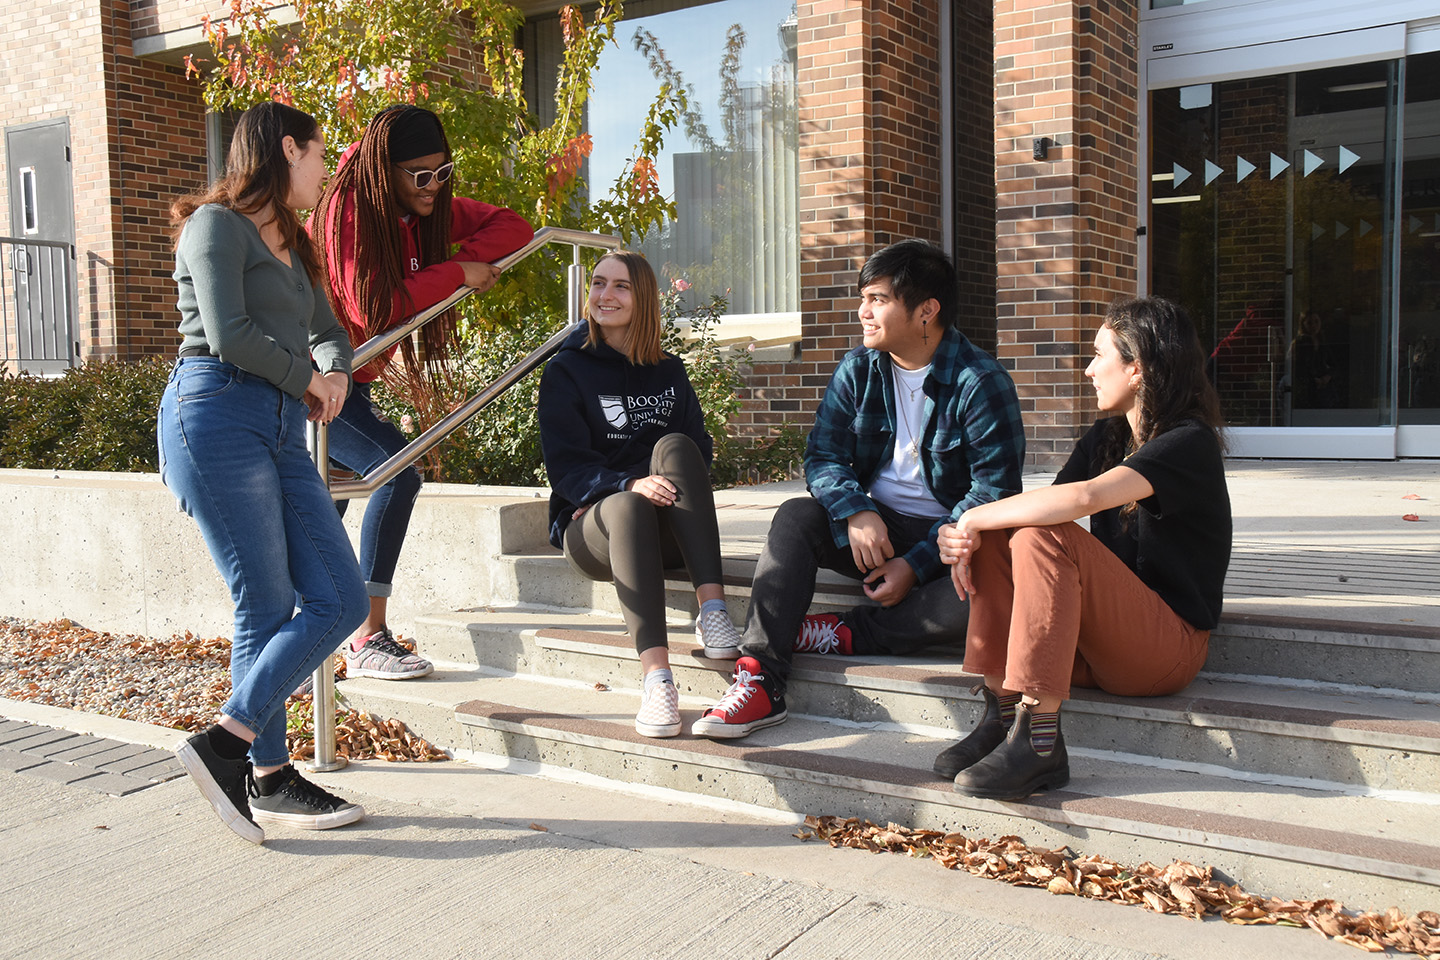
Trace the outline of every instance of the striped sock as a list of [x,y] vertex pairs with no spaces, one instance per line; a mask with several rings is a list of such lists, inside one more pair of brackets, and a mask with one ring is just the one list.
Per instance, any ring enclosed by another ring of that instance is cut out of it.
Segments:
[[1031,744],[1038,756],[1049,757],[1053,751],[1058,731],[1058,723],[1059,711],[1049,713],[1031,713]]
[[997,695],[1000,711],[1000,718],[1003,725],[1008,729],[1013,723],[1017,706],[1023,694],[1017,693],[1011,694],[1001,694]]
[[729,616],[725,600],[719,598],[705,601],[701,604],[700,611],[701,617],[713,611]]

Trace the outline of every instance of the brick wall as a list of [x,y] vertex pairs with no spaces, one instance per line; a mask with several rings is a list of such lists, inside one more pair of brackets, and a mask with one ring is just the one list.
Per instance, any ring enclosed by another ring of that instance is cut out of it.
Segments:
[[[110,206],[110,158],[108,150],[104,90],[107,63],[104,41],[108,21],[101,3],[76,4],[66,0],[38,0],[28,3],[5,4],[0,10],[0,59],[10,66],[0,84],[0,114],[7,128],[68,118],[72,160],[71,170],[74,193],[79,336],[85,354],[112,322],[113,217]],[[11,225],[7,194],[1,200],[5,233]],[[9,182],[8,158],[0,158],[0,175]]]
[[[6,126],[68,118],[72,148],[80,357],[115,356],[126,358],[169,351],[175,344],[173,261],[166,236],[168,203],[178,193],[202,185],[205,153],[204,114],[197,87],[185,81],[180,69],[135,59],[130,51],[130,0],[40,0],[27,4],[7,4],[0,13],[0,56],[13,65],[0,88],[0,112]],[[9,208],[0,212],[8,233]],[[0,179],[9,176],[0,159]]]
[[113,19],[108,35],[114,44],[109,53],[111,68],[107,75],[111,145],[111,198],[116,212],[115,242],[122,274],[117,294],[116,341],[113,349],[97,351],[128,359],[172,353],[178,344],[173,272],[174,260],[169,233],[169,204],[178,196],[205,186],[207,149],[204,106],[198,82],[184,78],[183,68],[133,56],[129,0],[111,0]]
[[910,237],[941,241],[938,41],[932,26],[938,19],[938,0],[802,0],[797,4],[799,56],[798,63],[800,255],[802,335],[797,361],[755,365],[742,394],[743,409],[733,422],[739,434],[762,434],[786,420],[807,429],[837,360],[857,342],[855,280],[866,256],[879,246]]
[[[1137,105],[1136,4],[1101,1],[1085,3],[1040,0],[996,0],[995,10],[995,142],[997,226],[997,353],[1015,378],[1026,425],[1028,464],[1036,467],[1062,464],[1075,439],[1095,416],[1093,395],[1083,376],[1092,337],[1109,302],[1136,289]],[[1046,160],[1032,159],[1032,142],[1041,136],[1052,141]]]

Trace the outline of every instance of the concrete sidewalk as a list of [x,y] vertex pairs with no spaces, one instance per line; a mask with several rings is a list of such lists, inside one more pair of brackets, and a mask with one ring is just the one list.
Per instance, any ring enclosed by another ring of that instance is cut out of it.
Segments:
[[[185,777],[117,797],[20,773],[0,772],[0,836],[6,867],[0,887],[7,909],[0,957],[284,957],[705,958],[709,960],[896,957],[1127,960],[1156,956],[1187,960],[1351,957],[1354,951],[1304,930],[1203,923],[977,879],[927,862],[798,842],[795,824],[766,811],[684,802],[679,798],[503,772],[454,761],[419,765],[365,762],[317,779],[368,809],[362,824],[322,834],[272,829],[263,848],[247,844],[225,830]],[[177,731],[0,700],[0,715],[166,748],[179,739]]]

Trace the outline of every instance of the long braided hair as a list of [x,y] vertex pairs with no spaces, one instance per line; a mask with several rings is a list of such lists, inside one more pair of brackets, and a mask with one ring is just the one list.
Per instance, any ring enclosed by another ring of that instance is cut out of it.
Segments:
[[[339,230],[341,209],[348,199],[354,205],[352,245],[356,263],[354,298],[363,312],[361,322],[367,340],[390,328],[397,312],[401,318],[416,312],[404,284],[404,249],[399,222],[404,213],[396,202],[390,140],[393,128],[403,121],[412,121],[417,113],[427,115],[437,127],[446,163],[453,159],[440,119],[424,108],[401,105],[382,110],[370,121],[353,155],[328,183],[316,210],[316,222],[324,231]],[[411,337],[401,341],[402,366],[391,365],[384,374],[388,384],[422,411],[432,406],[447,377],[447,359],[457,345],[455,312],[450,310],[420,329],[421,351],[418,356]],[[418,218],[417,233],[421,268],[446,261],[450,257],[452,180],[441,185],[432,214]],[[339,277],[327,272],[326,283],[333,303],[342,303]]]
[[[1223,452],[1225,446],[1222,415],[1218,396],[1205,371],[1206,356],[1192,321],[1180,306],[1162,297],[1120,300],[1110,306],[1103,324],[1114,335],[1117,350],[1124,363],[1138,362],[1142,376],[1135,399],[1138,413],[1133,434],[1126,416],[1111,417],[1097,452],[1096,474],[1112,468],[1149,441],[1187,420],[1197,420],[1210,428]],[[1134,501],[1121,508],[1122,521],[1128,526],[1136,510]]]
[[290,166],[283,150],[283,139],[289,135],[301,149],[321,149],[319,124],[309,114],[277,102],[266,102],[247,109],[236,123],[227,159],[225,175],[207,189],[180,197],[171,204],[172,239],[177,246],[185,224],[196,209],[205,204],[218,204],[240,214],[253,214],[268,208],[281,233],[284,249],[294,249],[313,284],[322,276],[323,268],[319,254],[293,209],[286,203],[290,190]]

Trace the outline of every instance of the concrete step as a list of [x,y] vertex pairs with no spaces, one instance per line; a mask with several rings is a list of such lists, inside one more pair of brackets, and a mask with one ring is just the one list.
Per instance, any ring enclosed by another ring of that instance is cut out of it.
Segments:
[[[605,613],[619,619],[621,612],[613,584],[590,581],[574,571],[559,552],[548,547],[520,553],[507,554],[498,558],[500,564],[513,564],[513,574],[507,578],[497,570],[493,579],[499,591],[490,595],[492,602],[561,610],[585,610]],[[748,610],[755,560],[747,557],[727,557],[722,560],[728,607],[736,623],[743,623]],[[844,609],[867,601],[857,582],[828,571],[821,571],[817,579],[816,593],[812,608],[818,611]],[[683,570],[666,571],[666,615],[676,619],[694,619],[698,609],[691,583]]]
[[[1248,774],[1331,782],[1379,790],[1440,794],[1440,724],[1433,699],[1375,695],[1308,684],[1257,684],[1249,679],[1202,676],[1178,695],[1142,699],[1117,697],[1099,691],[1076,689],[1064,708],[1067,742],[1116,754],[1158,757],[1197,768],[1213,767]],[[602,614],[572,614],[516,608],[489,608],[485,611],[425,618],[419,640],[428,656],[499,672],[633,690],[639,687],[639,661],[624,627]],[[939,650],[922,658],[797,656],[786,699],[791,711],[857,724],[891,724],[941,737],[971,728],[980,713],[980,699],[969,691],[979,680],[963,672],[958,656]],[[731,663],[704,659],[687,623],[671,631],[672,668],[681,693],[717,700],[729,682]]]
[[1440,632],[1431,627],[1400,624],[1369,624],[1359,620],[1345,620],[1234,614],[1225,616],[1211,637],[1205,672],[1209,674],[1297,679],[1338,687],[1369,688],[1416,693],[1440,703]]
[[[1362,620],[1312,619],[1237,613],[1225,616],[1211,638],[1206,673],[1211,675],[1306,681],[1361,693],[1366,688],[1414,693],[1440,700],[1440,632],[1431,626],[1369,623]],[[583,610],[605,614],[618,621],[621,614],[612,584],[589,581],[574,572],[559,553],[545,547],[501,556],[490,580],[500,588],[492,602],[564,611]],[[812,608],[816,611],[841,610],[868,602],[856,582],[829,571],[821,571]],[[755,562],[752,556],[732,556],[725,559],[727,602],[735,623],[745,622]],[[667,615],[676,620],[692,619],[697,613],[693,590],[683,571],[671,571],[667,581]]]
[[[1330,896],[1357,907],[1432,908],[1440,892],[1440,848],[1436,835],[1436,797],[1405,799],[1319,784],[1272,783],[1138,760],[1072,746],[1072,782],[1067,788],[1014,804],[960,797],[930,772],[929,764],[945,741],[887,724],[857,725],[808,716],[793,709],[788,722],[726,744],[686,735],[661,741],[638,736],[632,728],[639,695],[632,690],[547,678],[485,675],[479,668],[445,668],[421,682],[345,681],[340,688],[348,703],[380,713],[399,714],[419,733],[452,749],[590,773],[623,784],[665,788],[801,814],[831,814],[988,836],[1018,834],[1031,844],[1099,854],[1125,862],[1184,860],[1206,864],[1248,889],[1298,900]],[[686,694],[681,707],[687,726],[704,708],[707,699]]]

